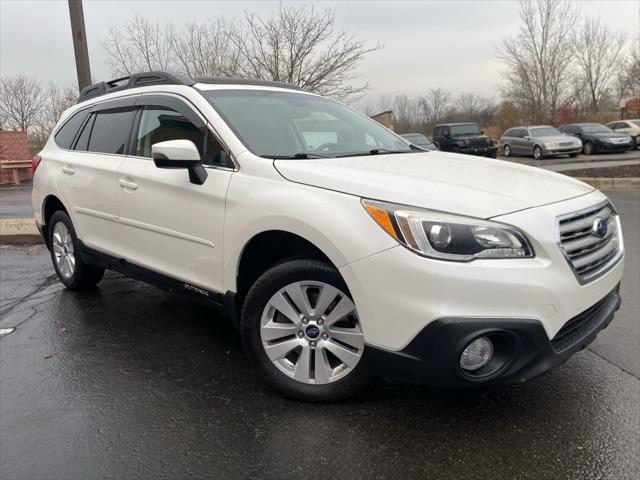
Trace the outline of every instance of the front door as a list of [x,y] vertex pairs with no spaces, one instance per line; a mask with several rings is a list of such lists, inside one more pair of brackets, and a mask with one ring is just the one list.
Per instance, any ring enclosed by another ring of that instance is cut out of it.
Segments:
[[[201,117],[185,101],[169,95],[147,95],[140,98],[130,153],[118,171],[118,193],[120,218],[126,245],[124,256],[128,261],[192,285],[223,294],[223,226],[227,188],[233,172],[233,165],[228,154],[222,147]],[[203,185],[190,184],[187,169],[161,169],[156,167],[151,157],[151,146],[156,143],[176,139],[191,140],[200,151],[208,176]]]

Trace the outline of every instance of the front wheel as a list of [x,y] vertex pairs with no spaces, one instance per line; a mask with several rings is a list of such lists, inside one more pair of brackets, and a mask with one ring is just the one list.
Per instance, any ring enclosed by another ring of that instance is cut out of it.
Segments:
[[503,148],[505,158],[506,157],[510,157],[512,154],[511,148],[509,145],[505,145]]
[[539,160],[543,158],[542,150],[541,150],[540,146],[535,145],[533,152],[534,159]]
[[248,355],[256,364],[263,378],[277,391],[300,400],[319,402],[339,401],[352,395],[365,386],[369,379],[364,356],[364,337],[356,309],[344,281],[336,269],[326,263],[315,260],[290,260],[277,265],[262,275],[250,289],[242,310],[240,328],[243,344]]
[[49,223],[49,243],[52,261],[59,279],[68,289],[79,290],[95,286],[102,279],[105,269],[84,263],[79,253],[79,242],[73,224],[65,211],[58,211],[53,214]]

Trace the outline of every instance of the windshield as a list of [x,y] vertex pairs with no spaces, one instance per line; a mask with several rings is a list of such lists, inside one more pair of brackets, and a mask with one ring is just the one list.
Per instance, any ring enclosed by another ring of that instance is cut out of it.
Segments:
[[432,142],[427,138],[423,135],[417,134],[413,135],[404,135],[402,136],[411,142],[416,145],[430,145]]
[[613,133],[613,131],[607,127],[603,125],[595,124],[591,125],[583,125],[582,128],[585,133],[592,133],[594,134],[599,133]]
[[463,125],[453,125],[450,127],[452,136],[463,136],[482,135],[481,130],[477,124],[467,124]]
[[559,136],[564,135],[560,131],[552,127],[541,127],[537,128],[530,128],[531,135],[536,138],[546,137],[553,136]]
[[640,126],[640,120],[632,120],[632,123],[637,124],[635,125]]
[[212,90],[201,92],[243,143],[255,155],[271,158],[301,158],[330,157],[397,152],[410,152],[415,151],[406,142],[375,121],[333,100],[309,94],[264,90]]

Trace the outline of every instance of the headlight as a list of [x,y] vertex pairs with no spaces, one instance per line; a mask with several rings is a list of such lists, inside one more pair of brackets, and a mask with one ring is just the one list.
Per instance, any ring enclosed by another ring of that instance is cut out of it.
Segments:
[[529,258],[534,257],[534,251],[524,234],[514,227],[500,223],[412,207],[369,200],[363,200],[364,207],[376,222],[388,233],[406,247],[423,256],[444,260],[465,262],[480,259]]
[[555,143],[549,142],[548,143],[544,143],[545,148],[551,148],[555,147]]

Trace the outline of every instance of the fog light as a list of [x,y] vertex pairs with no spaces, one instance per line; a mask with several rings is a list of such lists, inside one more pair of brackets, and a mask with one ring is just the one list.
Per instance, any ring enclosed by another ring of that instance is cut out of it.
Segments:
[[474,371],[479,369],[486,365],[490,361],[493,356],[493,345],[490,339],[486,337],[480,337],[471,342],[462,353],[460,359],[460,366],[465,370],[470,371]]

